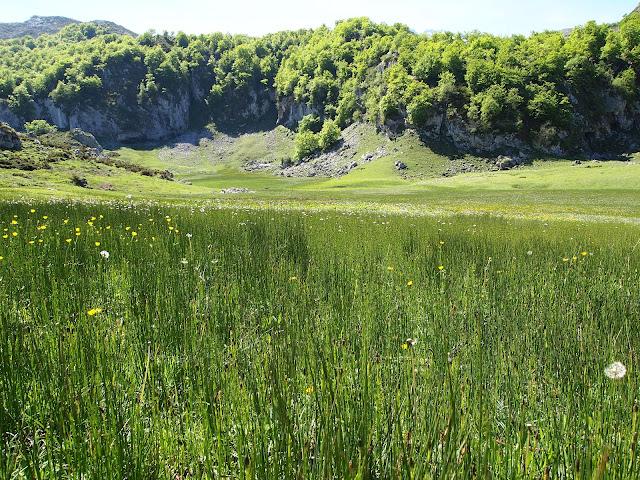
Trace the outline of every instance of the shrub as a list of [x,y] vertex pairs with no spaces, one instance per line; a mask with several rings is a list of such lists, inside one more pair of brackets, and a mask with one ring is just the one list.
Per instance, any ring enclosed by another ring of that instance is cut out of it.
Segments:
[[310,156],[315,153],[319,150],[319,140],[318,135],[312,132],[308,131],[301,131],[296,135],[295,144],[295,157],[299,160],[303,159]]
[[328,150],[340,140],[341,136],[341,131],[337,124],[332,120],[326,120],[318,136],[318,144],[320,148],[324,151]]
[[41,135],[49,133],[54,133],[57,131],[57,127],[48,123],[47,121],[41,119],[37,119],[30,122],[25,123],[24,127],[26,132],[35,135]]

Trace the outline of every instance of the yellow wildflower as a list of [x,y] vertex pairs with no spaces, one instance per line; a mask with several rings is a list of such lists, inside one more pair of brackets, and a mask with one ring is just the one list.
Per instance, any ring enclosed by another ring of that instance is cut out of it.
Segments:
[[414,282],[411,280],[410,279],[407,283],[408,288],[409,287],[412,287]]
[[309,386],[305,389],[305,393],[309,395],[314,393],[314,388],[313,386]]
[[87,314],[90,316],[94,316],[103,312],[102,308],[94,308],[89,310],[88,310]]
[[101,242],[97,241],[95,243],[96,248],[97,246],[98,248],[101,244]]

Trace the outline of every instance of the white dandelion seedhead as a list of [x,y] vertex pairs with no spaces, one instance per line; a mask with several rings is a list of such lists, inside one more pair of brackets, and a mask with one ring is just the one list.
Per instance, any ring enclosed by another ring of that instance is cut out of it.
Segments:
[[108,259],[110,257],[110,253],[108,251],[104,250],[100,252],[101,257],[105,259]]
[[190,239],[192,238],[192,234],[191,233],[187,233],[186,236],[189,240]]
[[620,380],[626,375],[627,371],[626,367],[620,362],[614,362],[606,367],[604,371],[606,376],[610,379],[615,380]]

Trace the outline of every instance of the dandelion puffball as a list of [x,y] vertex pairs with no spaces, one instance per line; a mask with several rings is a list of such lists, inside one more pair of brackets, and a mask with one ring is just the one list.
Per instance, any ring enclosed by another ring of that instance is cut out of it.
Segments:
[[105,259],[108,259],[110,255],[110,253],[108,251],[104,250],[100,252],[101,257]]
[[605,368],[605,375],[609,378],[613,380],[620,380],[625,376],[627,371],[625,366],[620,362],[614,362]]

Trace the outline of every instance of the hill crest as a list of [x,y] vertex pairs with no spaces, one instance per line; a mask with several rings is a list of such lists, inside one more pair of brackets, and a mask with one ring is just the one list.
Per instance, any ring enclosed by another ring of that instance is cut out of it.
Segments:
[[38,37],[45,34],[55,34],[67,25],[85,23],[92,23],[104,27],[111,33],[115,33],[125,35],[137,36],[135,33],[113,22],[102,20],[96,20],[89,22],[81,22],[77,20],[66,17],[58,16],[39,16],[35,15],[23,22],[0,23],[0,39],[7,39],[23,37],[25,36]]

